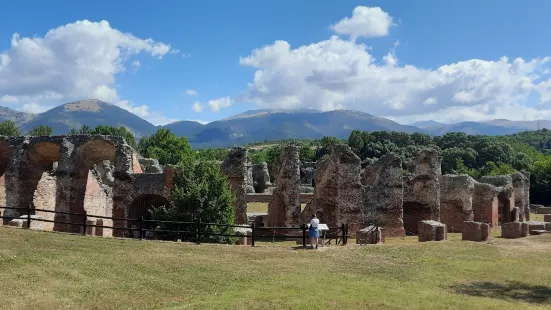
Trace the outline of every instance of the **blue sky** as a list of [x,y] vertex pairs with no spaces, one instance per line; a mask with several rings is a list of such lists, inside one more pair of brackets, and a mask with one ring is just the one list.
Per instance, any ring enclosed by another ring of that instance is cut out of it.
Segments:
[[0,12],[0,72],[0,105],[28,112],[41,112],[53,106],[83,98],[99,98],[123,107],[156,124],[185,119],[212,121],[251,109],[280,108],[353,109],[391,118],[404,123],[428,119],[443,121],[480,120],[496,118],[525,119],[551,118],[551,82],[548,74],[551,39],[550,1],[386,1],[205,1],[89,1],[15,1],[3,3]]

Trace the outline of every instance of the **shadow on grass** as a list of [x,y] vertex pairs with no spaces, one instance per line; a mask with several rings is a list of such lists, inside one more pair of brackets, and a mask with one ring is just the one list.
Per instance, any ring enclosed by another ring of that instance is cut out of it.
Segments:
[[546,286],[525,284],[517,281],[506,281],[505,283],[483,282],[477,282],[466,284],[459,284],[450,287],[457,293],[473,296],[508,300],[507,299],[519,300],[530,303],[551,303],[551,288]]

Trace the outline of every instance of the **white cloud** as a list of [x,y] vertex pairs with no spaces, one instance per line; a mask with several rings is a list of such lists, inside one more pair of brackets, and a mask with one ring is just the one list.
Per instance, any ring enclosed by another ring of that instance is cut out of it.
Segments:
[[335,33],[343,35],[348,35],[354,39],[360,37],[377,37],[386,36],[389,34],[389,30],[393,25],[393,18],[379,7],[372,7],[358,6],[353,10],[352,17],[346,17],[330,27]]
[[198,101],[196,101],[193,105],[193,110],[196,112],[201,112],[203,111],[203,107],[201,103]]
[[192,89],[188,89],[187,91],[186,89],[186,95],[193,96],[197,95],[198,93],[197,91]]
[[223,97],[218,99],[210,100],[208,101],[208,105],[211,111],[216,112],[223,108],[229,107],[234,104],[234,100],[229,97]]
[[[312,108],[324,110],[351,109],[399,119],[414,115],[431,115],[437,120],[448,113],[468,119],[490,118],[501,115],[506,115],[513,120],[521,116],[537,118],[539,113],[547,114],[551,106],[551,81],[549,77],[550,57],[525,60],[521,58],[511,59],[504,57],[493,60],[472,59],[441,66],[433,70],[420,68],[406,64],[399,65],[394,46],[389,54],[381,60],[374,59],[366,45],[334,36],[327,40],[294,48],[286,41],[276,41],[272,44],[252,51],[250,55],[240,59],[240,63],[257,69],[247,89],[238,99],[271,108]],[[539,105],[530,108],[527,102],[533,93],[540,96]]]
[[7,104],[14,104],[19,102],[17,101],[19,101],[17,97],[8,95],[5,95],[0,98],[0,103]]
[[[12,37],[10,48],[0,54],[0,98],[15,98],[21,104],[27,104],[27,110],[38,105],[57,104],[85,98],[99,98],[118,105],[142,117],[154,117],[146,105],[137,106],[126,100],[121,100],[113,87],[117,74],[123,71],[133,56],[142,52],[161,60],[165,55],[174,51],[170,45],[150,39],[141,39],[113,28],[107,21],[93,22],[82,20],[50,30],[42,37],[22,37],[16,33]],[[142,64],[136,60],[129,64],[135,70]]]
[[182,54],[183,59],[184,58],[188,58],[191,57],[191,54],[187,53],[189,54],[184,54],[186,53]]
[[138,70],[141,66],[141,65],[140,61],[136,60],[135,59],[132,63],[132,67],[134,68],[134,72],[137,72]]
[[41,105],[37,103],[31,102],[33,103],[27,103],[22,105],[21,110],[22,111],[27,113],[31,113],[36,114],[44,112],[49,110],[54,107],[53,106],[45,105]]

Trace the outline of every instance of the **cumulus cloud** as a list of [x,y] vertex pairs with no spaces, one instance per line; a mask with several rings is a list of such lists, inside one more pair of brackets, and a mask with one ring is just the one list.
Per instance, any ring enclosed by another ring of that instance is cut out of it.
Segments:
[[192,89],[188,89],[187,91],[186,89],[186,95],[193,96],[197,95],[198,93],[197,91]]
[[[128,101],[120,99],[114,87],[116,74],[122,72],[132,57],[140,53],[144,53],[161,60],[165,55],[174,51],[168,43],[156,42],[152,38],[142,39],[115,29],[106,21],[94,22],[83,20],[50,30],[42,37],[23,37],[16,33],[12,36],[10,48],[0,54],[0,98],[16,98],[17,102],[37,111],[50,104],[90,98],[103,98],[108,102],[116,104],[142,117],[153,117],[154,113],[149,112],[147,106],[136,106]],[[129,65],[135,69],[139,68],[141,63],[136,60]]]
[[193,105],[193,107],[192,107],[195,112],[202,112],[203,110],[202,104],[198,101],[196,101]]
[[216,112],[218,112],[220,109],[232,106],[234,102],[234,100],[229,97],[223,97],[218,99],[210,100],[208,101],[208,105],[211,111]]
[[374,7],[358,6],[353,10],[352,17],[346,17],[330,27],[336,34],[347,35],[354,39],[360,37],[376,37],[387,36],[391,27],[394,25],[393,18],[379,7]]
[[[334,36],[327,40],[293,48],[285,41],[276,41],[272,44],[253,50],[250,55],[240,58],[240,64],[257,69],[248,87],[238,99],[255,103],[263,107],[296,108],[312,108],[324,110],[352,109],[397,119],[405,119],[415,116],[430,117],[437,120],[449,114],[466,119],[487,119],[502,115],[514,120],[520,117],[535,118],[551,109],[550,57],[538,58],[527,60],[521,58],[511,59],[504,57],[492,60],[471,59],[449,64],[433,69],[426,69],[407,64],[399,65],[395,44],[383,59],[375,59],[366,45]],[[535,98],[539,103],[531,107],[525,104],[529,98]]]

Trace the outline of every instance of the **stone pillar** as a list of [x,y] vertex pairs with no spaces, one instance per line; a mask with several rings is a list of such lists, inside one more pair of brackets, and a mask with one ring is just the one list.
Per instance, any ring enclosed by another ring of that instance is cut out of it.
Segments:
[[403,210],[404,214],[404,226],[406,233],[413,234],[418,233],[418,222],[426,220],[440,221],[440,193],[441,159],[436,150],[424,150],[415,158],[415,171],[413,175],[405,178]]
[[242,147],[234,147],[223,162],[221,167],[223,172],[227,177],[230,183],[232,189],[236,197],[235,220],[235,224],[246,224],[247,220],[246,211],[247,213],[247,199],[246,201],[248,178],[248,150]]
[[462,236],[462,240],[472,241],[479,242],[485,241],[489,239],[490,231],[490,225],[486,223],[475,222],[469,221],[465,221],[463,225]]
[[333,147],[330,155],[324,160],[319,165],[316,172],[316,185],[313,198],[307,205],[301,215],[301,222],[306,223],[310,221],[310,217],[314,213],[318,214],[320,222],[328,224],[331,228],[344,224],[348,225],[349,231],[354,232],[361,227],[364,220],[362,214],[362,187],[360,178],[361,166],[360,158],[354,154],[350,147],[343,145],[337,145]]
[[385,237],[403,237],[405,234],[403,218],[403,192],[402,163],[400,157],[393,154],[389,154],[382,157],[362,172],[363,198],[362,212],[364,224],[371,225],[378,225],[384,228],[382,232]]
[[280,162],[279,169],[276,180],[276,188],[273,193],[272,199],[268,206],[269,226],[283,226],[287,227],[294,226],[299,226],[299,219],[301,212],[301,206],[299,197],[300,177],[300,164],[299,155],[300,147],[294,145],[290,145],[282,148],[278,161]]
[[499,225],[498,212],[498,189],[494,186],[490,184],[482,183],[475,183],[473,197],[473,213],[475,222],[481,222],[490,224],[491,227],[495,227]]
[[445,175],[441,177],[441,191],[440,212],[441,222],[447,225],[448,232],[461,232],[464,222],[474,220],[473,203],[473,198],[475,183],[476,181],[468,175]]

